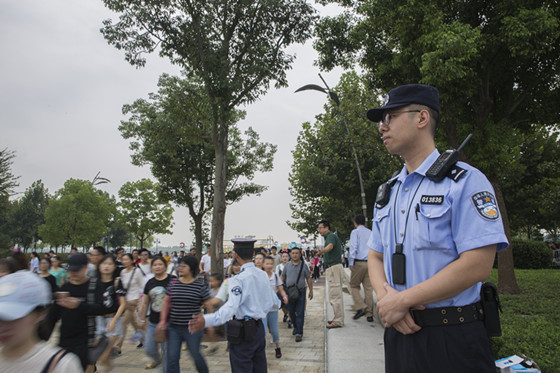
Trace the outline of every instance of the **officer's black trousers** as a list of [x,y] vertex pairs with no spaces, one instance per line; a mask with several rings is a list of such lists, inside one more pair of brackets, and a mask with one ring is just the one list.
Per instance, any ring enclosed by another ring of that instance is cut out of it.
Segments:
[[255,338],[251,341],[244,341],[238,344],[229,343],[230,355],[230,361],[232,373],[267,373],[267,364],[265,348],[266,342],[264,326],[260,319],[257,323],[257,329]]
[[458,373],[495,373],[494,358],[489,338],[481,320],[460,325],[424,327],[418,332],[410,335],[403,335],[391,327],[386,329],[384,337],[385,347],[385,363],[386,373],[445,373],[449,372]]

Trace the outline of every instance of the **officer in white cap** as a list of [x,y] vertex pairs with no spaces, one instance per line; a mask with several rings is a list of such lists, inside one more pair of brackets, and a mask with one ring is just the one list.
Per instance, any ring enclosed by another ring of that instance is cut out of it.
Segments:
[[265,329],[262,321],[266,316],[268,312],[275,304],[279,306],[279,300],[270,287],[268,278],[265,272],[255,267],[252,261],[255,239],[233,239],[234,246],[233,257],[242,265],[241,272],[230,280],[228,301],[215,313],[203,315],[194,315],[188,330],[193,333],[201,330],[205,327],[217,326],[227,322],[231,369],[233,373],[244,372],[267,372],[267,364],[265,350]]

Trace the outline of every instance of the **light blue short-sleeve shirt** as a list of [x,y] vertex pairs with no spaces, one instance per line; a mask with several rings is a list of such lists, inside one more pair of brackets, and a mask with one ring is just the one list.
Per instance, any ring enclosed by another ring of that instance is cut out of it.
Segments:
[[[458,258],[462,252],[497,243],[497,251],[507,248],[508,244],[494,191],[488,179],[478,170],[463,162],[458,162],[456,172],[463,174],[455,181],[447,176],[441,182],[432,182],[424,174],[440,154],[435,149],[417,169],[409,175],[405,166],[396,177],[397,181],[393,186],[388,204],[381,208],[375,208],[372,223],[372,232],[368,245],[371,249],[383,254],[384,268],[388,283],[394,288],[400,291],[410,288],[432,277],[439,271]],[[467,305],[479,301],[481,282],[448,299],[426,305],[427,308],[432,308]],[[403,252],[406,257],[406,283],[402,285],[395,285],[392,280],[392,256],[398,243],[403,243]]]

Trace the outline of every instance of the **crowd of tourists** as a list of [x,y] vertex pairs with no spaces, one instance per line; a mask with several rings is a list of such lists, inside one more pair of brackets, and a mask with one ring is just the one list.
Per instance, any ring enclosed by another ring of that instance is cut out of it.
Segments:
[[[70,371],[99,372],[113,370],[113,361],[122,355],[125,341],[131,341],[151,359],[144,369],[160,367],[163,372],[180,372],[179,363],[182,350],[188,349],[198,372],[208,372],[206,357],[200,353],[203,331],[191,333],[188,327],[194,315],[201,313],[213,313],[228,301],[231,278],[241,272],[241,266],[230,252],[225,254],[223,273],[211,273],[211,262],[209,253],[203,253],[201,260],[197,260],[195,248],[190,251],[152,253],[147,249],[127,251],[121,248],[108,252],[100,245],[85,254],[72,249],[65,262],[53,251],[40,255],[34,252],[28,258],[16,248],[7,258],[0,258],[0,365],[7,368],[6,372],[37,371],[61,372]],[[266,273],[272,290],[278,297],[277,305],[270,308],[263,322],[265,330],[265,340],[270,335],[277,359],[282,357],[279,332],[279,320],[292,330],[296,343],[302,340],[307,295],[312,298],[312,282],[320,277],[321,259],[313,252],[306,252],[298,248],[279,250],[273,248],[254,248],[254,266]],[[224,340],[225,332],[224,327],[205,328],[210,341]],[[58,340],[47,343],[58,327],[59,334]],[[215,345],[205,355],[210,356],[218,349]],[[22,334],[21,324],[26,326]]]

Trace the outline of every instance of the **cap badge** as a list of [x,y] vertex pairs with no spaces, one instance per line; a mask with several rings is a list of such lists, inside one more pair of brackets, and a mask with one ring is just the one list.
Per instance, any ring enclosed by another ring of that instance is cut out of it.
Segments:
[[385,106],[389,103],[390,99],[390,95],[388,94],[387,94],[384,101],[383,106]]

